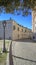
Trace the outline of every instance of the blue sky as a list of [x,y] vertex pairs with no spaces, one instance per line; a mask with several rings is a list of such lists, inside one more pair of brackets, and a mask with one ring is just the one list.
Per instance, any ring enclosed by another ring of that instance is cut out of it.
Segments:
[[32,29],[32,16],[30,15],[24,17],[21,15],[7,14],[5,13],[6,14],[2,13],[0,15],[0,21],[3,20],[9,20],[11,16],[11,19],[15,20],[17,23],[28,28]]

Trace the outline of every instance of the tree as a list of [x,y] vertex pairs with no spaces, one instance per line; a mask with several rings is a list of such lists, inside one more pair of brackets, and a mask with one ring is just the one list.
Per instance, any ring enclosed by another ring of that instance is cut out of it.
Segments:
[[22,11],[23,16],[24,15],[29,15],[27,14],[32,13],[28,11],[31,9],[33,10],[36,5],[36,0],[0,0],[0,12],[4,11],[3,10],[3,9],[8,13],[9,12],[14,13],[15,9],[17,11],[19,11],[17,10]]

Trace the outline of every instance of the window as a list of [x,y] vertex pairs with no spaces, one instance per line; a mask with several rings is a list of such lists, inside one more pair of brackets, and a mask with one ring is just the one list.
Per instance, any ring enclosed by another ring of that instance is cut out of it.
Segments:
[[19,28],[18,26],[18,30],[19,32]]
[[23,32],[26,32],[26,29],[24,29]]
[[13,30],[15,30],[15,26],[13,26]]
[[23,33],[23,28],[22,31]]
[[35,39],[35,36],[33,36],[33,39]]
[[25,31],[26,33],[26,30]]

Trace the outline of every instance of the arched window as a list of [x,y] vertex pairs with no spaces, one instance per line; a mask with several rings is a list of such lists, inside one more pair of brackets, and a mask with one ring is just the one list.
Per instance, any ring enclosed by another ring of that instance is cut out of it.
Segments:
[[19,31],[19,26],[17,30]]
[[26,33],[26,28],[25,31]]
[[13,27],[13,30],[15,30],[15,24]]
[[23,33],[23,28],[22,31]]

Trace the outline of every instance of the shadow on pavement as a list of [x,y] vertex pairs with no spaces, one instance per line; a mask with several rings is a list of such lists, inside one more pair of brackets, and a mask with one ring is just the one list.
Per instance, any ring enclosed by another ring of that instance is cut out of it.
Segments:
[[36,43],[36,41],[34,41],[31,39],[17,39],[19,40],[15,40],[13,41],[24,42],[31,42]]

